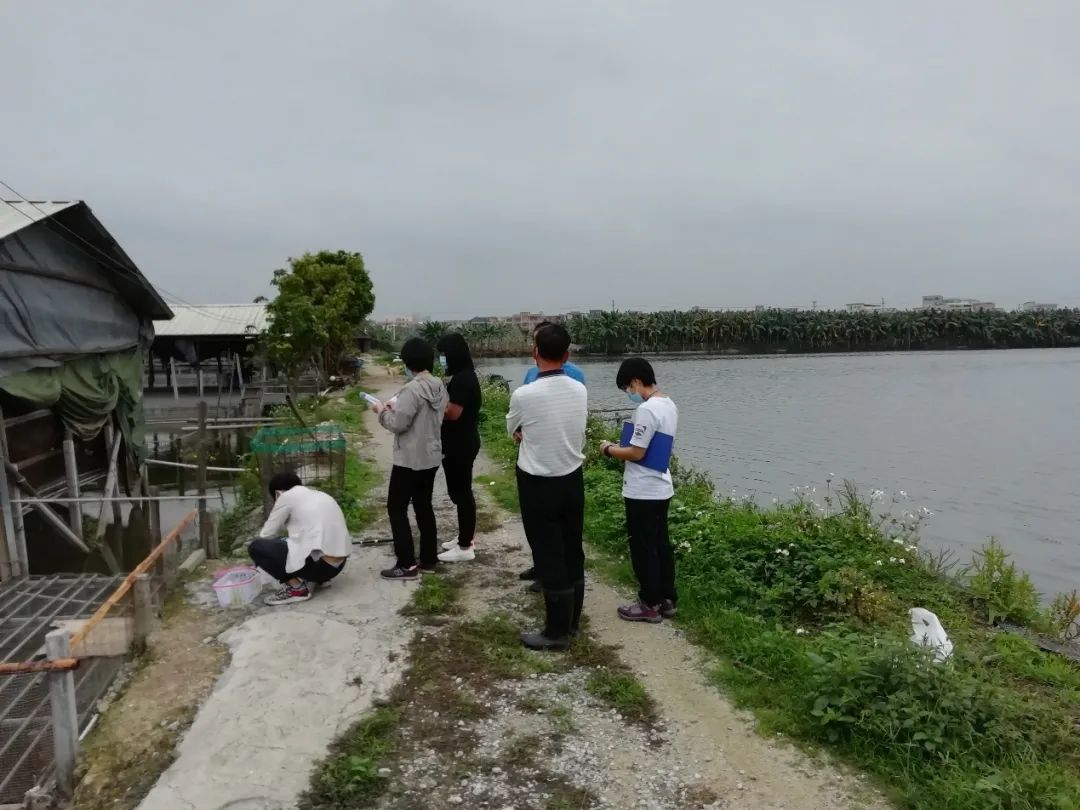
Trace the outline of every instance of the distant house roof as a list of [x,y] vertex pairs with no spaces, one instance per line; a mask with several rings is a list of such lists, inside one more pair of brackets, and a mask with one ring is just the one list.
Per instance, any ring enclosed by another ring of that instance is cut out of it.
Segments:
[[185,305],[173,305],[173,319],[154,323],[155,334],[160,337],[228,337],[247,336],[259,334],[265,330],[267,323],[267,307],[265,303],[258,304],[189,306]]
[[40,225],[94,261],[111,275],[119,294],[146,316],[157,319],[168,319],[172,313],[168,305],[114,238],[97,219],[87,204],[82,200],[48,201],[0,200],[0,240],[10,237],[25,229]]

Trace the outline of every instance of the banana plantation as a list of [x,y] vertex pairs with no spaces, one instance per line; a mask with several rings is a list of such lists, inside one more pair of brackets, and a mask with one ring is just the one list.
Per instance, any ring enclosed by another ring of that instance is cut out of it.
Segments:
[[[915,310],[884,313],[764,309],[753,311],[669,311],[646,313],[612,311],[564,318],[579,353],[615,355],[630,353],[695,352],[831,352],[956,349],[1080,347],[1080,309],[1037,312]],[[422,324],[418,334],[432,342],[452,330],[463,333],[477,356],[510,356],[528,353],[528,335],[509,324],[467,325],[458,329],[438,321]]]
[[611,354],[692,351],[713,352],[828,352],[949,349],[1018,348],[1080,346],[1080,310],[1062,310],[1043,313],[984,311],[917,310],[886,313],[768,310],[726,312],[697,310],[644,313],[607,312],[569,317],[566,323],[576,343],[584,353]]

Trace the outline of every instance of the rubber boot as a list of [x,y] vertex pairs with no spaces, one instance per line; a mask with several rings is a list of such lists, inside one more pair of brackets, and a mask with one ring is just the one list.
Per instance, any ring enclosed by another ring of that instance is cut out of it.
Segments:
[[570,632],[570,636],[577,636],[580,629],[580,622],[582,614],[585,588],[584,583],[580,583],[574,587],[572,606]]
[[528,581],[535,580],[536,576],[535,567],[530,567],[518,575],[518,578],[523,581]]
[[544,594],[546,619],[544,630],[530,633],[521,633],[521,640],[524,646],[534,650],[557,651],[567,650],[570,645],[570,628],[573,604],[573,591]]

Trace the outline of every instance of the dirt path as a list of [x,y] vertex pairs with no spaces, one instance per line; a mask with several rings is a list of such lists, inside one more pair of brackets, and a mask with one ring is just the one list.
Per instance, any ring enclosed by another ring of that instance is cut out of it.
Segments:
[[[461,807],[554,810],[562,808],[753,808],[761,810],[824,810],[829,808],[888,807],[859,778],[807,757],[782,741],[764,739],[755,732],[752,718],[737,710],[705,678],[707,661],[671,622],[658,626],[629,624],[616,618],[615,607],[628,599],[590,574],[585,607],[589,634],[570,656],[542,656],[522,650],[516,641],[517,629],[536,623],[541,603],[515,576],[530,563],[520,519],[499,510],[482,495],[490,531],[478,536],[478,560],[453,566],[443,577],[458,589],[454,603],[420,627],[400,704],[404,709],[392,746],[397,751],[385,773],[389,786],[379,806],[386,809]],[[437,504],[442,540],[451,535],[454,513],[444,499]],[[389,438],[376,432],[376,443]],[[481,473],[490,462],[480,459]]]

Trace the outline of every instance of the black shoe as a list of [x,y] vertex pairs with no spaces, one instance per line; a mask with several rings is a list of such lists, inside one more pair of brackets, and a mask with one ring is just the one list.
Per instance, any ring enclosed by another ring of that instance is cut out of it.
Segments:
[[575,586],[573,597],[571,618],[570,631],[570,636],[576,636],[579,632],[582,613],[585,588],[583,583]]
[[543,586],[539,580],[534,580],[529,587],[528,591],[535,593],[543,593]]
[[663,599],[659,611],[662,617],[666,619],[672,619],[676,617],[677,613],[677,607],[674,601],[669,599]]
[[415,566],[408,568],[404,568],[396,566],[392,568],[383,570],[380,573],[382,578],[390,580],[411,581],[416,581],[419,577],[419,569]]
[[535,580],[536,578],[535,567],[530,567],[530,568],[520,573],[518,578],[523,581]]
[[521,633],[522,645],[534,650],[551,651],[564,651],[570,647],[570,626],[572,607],[573,591],[558,593],[545,593],[545,629],[541,632]]
[[424,574],[435,574],[441,571],[442,567],[437,563],[428,564],[420,562],[419,567],[420,572]]

